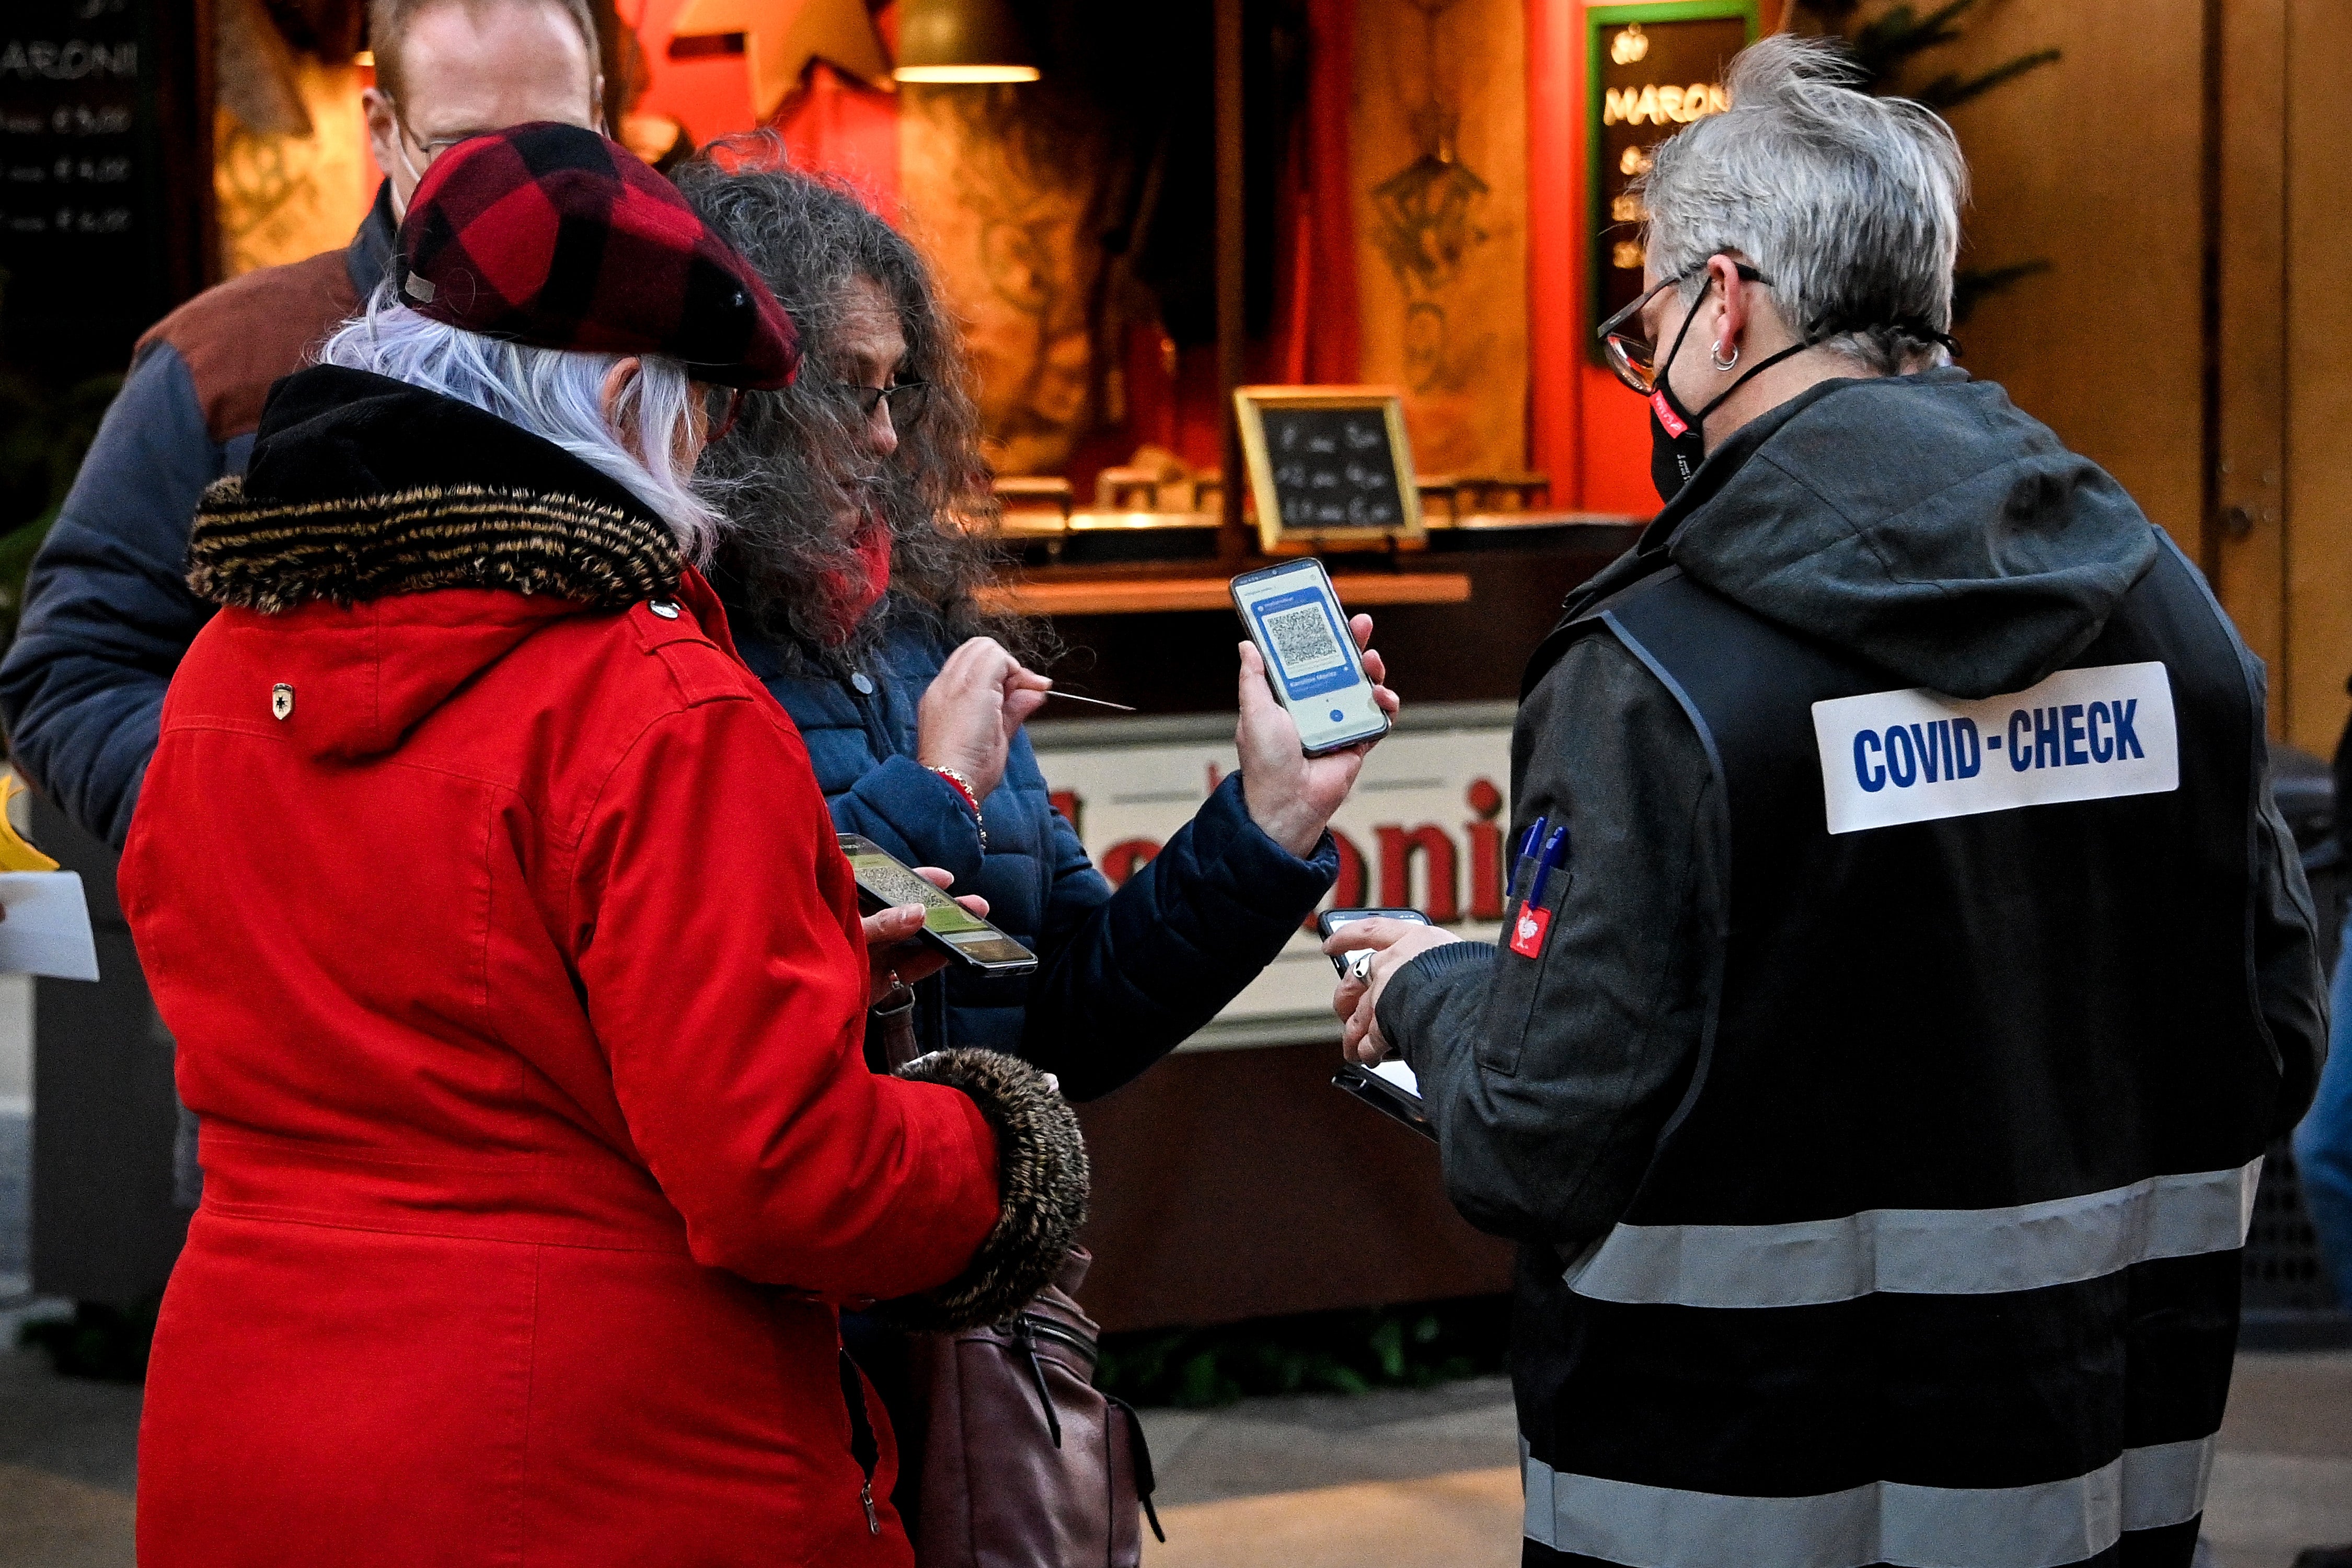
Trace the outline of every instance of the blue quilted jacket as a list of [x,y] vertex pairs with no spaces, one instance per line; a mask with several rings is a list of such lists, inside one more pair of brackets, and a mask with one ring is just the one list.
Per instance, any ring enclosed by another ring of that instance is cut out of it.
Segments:
[[1274,958],[1337,878],[1338,850],[1327,834],[1307,861],[1288,854],[1247,817],[1238,775],[1229,776],[1154,858],[1115,892],[1049,800],[1047,784],[1025,734],[1015,736],[1003,781],[982,803],[989,839],[985,853],[960,793],[915,761],[918,703],[950,650],[927,616],[892,598],[890,629],[872,663],[845,679],[826,672],[786,673],[782,651],[740,610],[730,610],[741,654],[797,722],[839,829],[862,834],[908,864],[936,865],[955,875],[954,890],[986,896],[993,922],[1040,954],[1040,969],[1026,978],[988,978],[951,970],[919,987],[918,1032],[927,1049],[951,1044],[1011,1051],[1057,1075],[1071,1099],[1092,1099],[1132,1079],[1208,1021]]

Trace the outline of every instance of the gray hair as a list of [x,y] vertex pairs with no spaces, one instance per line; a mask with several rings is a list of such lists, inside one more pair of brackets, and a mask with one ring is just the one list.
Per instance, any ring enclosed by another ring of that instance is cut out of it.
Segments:
[[1647,260],[1659,279],[1683,279],[1683,298],[1696,299],[1705,278],[1689,276],[1716,253],[1731,253],[1756,265],[1790,330],[1885,374],[1949,362],[1938,335],[1948,331],[1967,178],[1964,158],[1949,128],[1927,108],[1910,100],[1873,97],[1852,85],[1861,74],[1835,45],[1787,34],[1760,39],[1733,58],[1727,79],[1730,109],[1694,123],[1660,145],[1638,188],[1647,212]]
[[723,514],[697,488],[690,468],[680,468],[676,453],[700,395],[681,361],[645,354],[614,416],[635,433],[635,450],[625,444],[606,417],[602,398],[604,379],[623,354],[550,348],[495,338],[431,320],[399,303],[387,282],[372,296],[363,313],[344,322],[318,351],[318,363],[372,372],[463,402],[547,440],[630,490],[671,529],[687,561],[700,565],[709,563],[727,526]]

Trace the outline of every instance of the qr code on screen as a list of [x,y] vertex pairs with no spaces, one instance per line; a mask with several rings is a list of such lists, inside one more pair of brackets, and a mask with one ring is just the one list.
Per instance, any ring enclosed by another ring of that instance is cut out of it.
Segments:
[[1303,675],[1333,667],[1344,661],[1344,655],[1333,636],[1328,616],[1318,605],[1311,604],[1265,616],[1262,624],[1278,661],[1293,675]]

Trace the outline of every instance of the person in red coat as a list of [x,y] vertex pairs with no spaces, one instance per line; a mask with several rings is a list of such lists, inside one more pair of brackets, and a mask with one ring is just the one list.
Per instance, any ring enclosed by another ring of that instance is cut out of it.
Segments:
[[144,1564],[908,1564],[911,1553],[887,1500],[896,1460],[886,1418],[840,1344],[837,1309],[878,1301],[912,1325],[996,1321],[1040,1287],[1082,1219],[1087,1170],[1074,1119],[1042,1074],[985,1051],[936,1052],[890,1078],[868,1073],[861,1049],[872,980],[855,889],[794,726],[736,655],[719,604],[695,568],[719,524],[689,483],[694,459],[730,387],[782,385],[796,363],[792,325],[763,286],[653,172],[593,132],[541,123],[466,142],[434,163],[404,221],[387,289],[269,399],[247,474],[209,491],[192,539],[190,585],[222,606],[177,671],[121,871],[124,904],[201,1127],[205,1190],[156,1331],[142,1435],[138,1547]]

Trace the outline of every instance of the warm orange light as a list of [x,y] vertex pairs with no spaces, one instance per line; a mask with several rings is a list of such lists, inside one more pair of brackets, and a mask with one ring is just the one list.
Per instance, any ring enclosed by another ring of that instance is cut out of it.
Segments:
[[1040,69],[1032,66],[1010,65],[940,65],[937,66],[900,66],[892,72],[894,79],[902,82],[928,84],[975,84],[1027,82],[1040,79]]
[[372,50],[360,50],[352,58],[352,64],[355,67],[364,68],[373,68],[376,63]]

